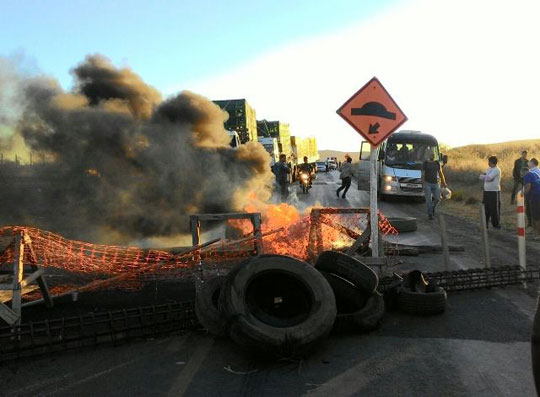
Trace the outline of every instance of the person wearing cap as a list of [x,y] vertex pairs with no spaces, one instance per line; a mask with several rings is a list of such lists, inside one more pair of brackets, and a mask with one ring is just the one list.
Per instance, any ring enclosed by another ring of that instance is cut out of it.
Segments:
[[501,189],[500,183],[501,177],[501,169],[497,166],[498,160],[496,156],[490,156],[488,159],[489,168],[483,173],[478,178],[484,182],[483,202],[485,209],[486,225],[489,224],[490,218],[494,228],[499,229],[501,228],[500,223],[500,215],[501,199],[500,201]]
[[538,167],[538,161],[536,158],[532,158],[529,162],[529,171],[525,176],[523,180],[524,186],[524,192],[529,208],[533,227],[536,235],[535,240],[540,240],[540,170]]

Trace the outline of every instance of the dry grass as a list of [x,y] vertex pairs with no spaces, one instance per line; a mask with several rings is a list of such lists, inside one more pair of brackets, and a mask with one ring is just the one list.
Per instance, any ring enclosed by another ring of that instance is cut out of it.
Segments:
[[465,146],[447,150],[449,160],[444,169],[448,184],[453,192],[453,200],[443,203],[443,207],[449,212],[470,218],[478,219],[478,204],[482,199],[483,186],[478,176],[488,168],[487,160],[489,156],[494,155],[499,159],[498,165],[501,169],[502,207],[502,225],[505,229],[514,230],[516,223],[516,217],[515,206],[510,205],[510,197],[513,184],[512,176],[513,162],[520,156],[523,150],[527,150],[529,158],[533,157],[540,158],[540,139],[534,140],[514,141],[494,144]]

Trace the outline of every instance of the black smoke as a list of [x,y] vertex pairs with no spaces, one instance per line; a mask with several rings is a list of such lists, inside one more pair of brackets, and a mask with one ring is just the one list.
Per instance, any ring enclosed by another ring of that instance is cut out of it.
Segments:
[[229,137],[223,127],[227,114],[205,97],[186,91],[163,101],[158,91],[146,84],[129,68],[116,68],[104,56],[92,55],[72,70],[75,81],[73,91],[66,92],[53,80],[42,77],[21,79],[17,98],[22,111],[13,127],[13,134],[21,136],[35,159],[45,159],[24,175],[26,182],[22,183],[3,169],[0,182],[12,189],[0,204],[1,223],[23,223],[65,233],[70,236],[119,243],[150,236],[168,236],[189,231],[188,214],[240,211],[248,202],[248,196],[255,194],[257,199],[268,199],[269,157],[261,145],[253,142],[235,149],[228,147]]

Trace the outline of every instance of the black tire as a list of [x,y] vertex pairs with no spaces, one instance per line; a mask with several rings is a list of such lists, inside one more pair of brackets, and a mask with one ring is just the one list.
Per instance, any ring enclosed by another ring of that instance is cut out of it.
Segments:
[[445,289],[434,285],[433,292],[428,293],[422,292],[412,292],[410,289],[402,287],[399,289],[398,302],[398,306],[400,310],[406,313],[420,315],[433,315],[443,313],[446,308],[447,295]]
[[331,287],[323,276],[309,264],[290,257],[278,255],[262,255],[251,259],[231,272],[221,290],[219,305],[227,320],[229,336],[238,344],[253,352],[261,352],[276,356],[288,356],[304,352],[317,343],[331,331],[336,315],[336,303]]
[[218,276],[203,282],[200,289],[201,290],[197,291],[195,302],[195,312],[199,322],[203,327],[207,329],[209,333],[219,336],[224,336],[226,333],[226,319],[219,309],[218,305],[221,289],[226,279],[226,276]]
[[336,331],[341,332],[368,332],[374,330],[379,327],[384,316],[385,310],[385,301],[383,296],[376,291],[367,301],[365,305],[359,310],[353,313],[345,314],[338,314],[336,318],[335,327]]
[[413,217],[391,217],[387,219],[393,227],[400,233],[407,232],[412,232],[417,230],[417,219]]
[[346,254],[334,251],[325,251],[320,254],[316,262],[315,268],[320,271],[324,271],[335,274],[345,279],[353,284],[365,294],[365,296],[369,296],[374,293],[378,285],[378,278],[375,272],[370,268],[355,258]]
[[344,314],[350,314],[356,312],[365,306],[367,298],[355,285],[343,278],[335,274],[321,271],[321,273],[329,283],[334,293],[337,311],[337,315]]

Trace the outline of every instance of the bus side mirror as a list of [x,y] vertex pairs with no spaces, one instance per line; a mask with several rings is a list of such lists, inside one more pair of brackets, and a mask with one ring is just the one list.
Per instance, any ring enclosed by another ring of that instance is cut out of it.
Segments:
[[384,160],[385,155],[385,151],[382,149],[380,149],[378,155],[378,160]]
[[444,165],[446,165],[448,161],[448,156],[446,155],[442,155],[442,161]]

